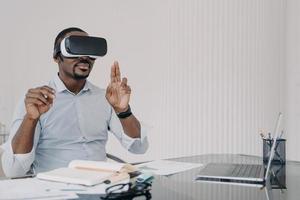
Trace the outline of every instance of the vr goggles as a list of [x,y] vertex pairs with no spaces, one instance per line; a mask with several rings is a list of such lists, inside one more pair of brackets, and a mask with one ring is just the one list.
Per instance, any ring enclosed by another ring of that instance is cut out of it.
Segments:
[[61,53],[64,57],[71,58],[87,56],[93,59],[95,59],[99,57],[103,57],[107,52],[107,43],[105,39],[103,38],[98,37],[82,36],[70,36],[63,39],[60,44],[57,45],[54,49],[54,57],[56,57],[58,53]]

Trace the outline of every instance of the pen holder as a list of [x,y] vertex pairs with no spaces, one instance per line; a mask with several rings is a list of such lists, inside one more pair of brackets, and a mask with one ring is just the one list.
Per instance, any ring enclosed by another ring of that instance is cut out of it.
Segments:
[[272,187],[272,189],[286,189],[286,165],[272,165],[271,167],[271,171],[272,173],[270,178],[270,182]]
[[[277,164],[282,165],[286,163],[286,151],[285,147],[286,141],[285,139],[280,138],[276,140],[275,152],[274,157],[272,161],[272,164]],[[265,138],[267,139],[263,139],[263,161],[266,165],[268,163],[271,150],[273,143],[273,139]]]

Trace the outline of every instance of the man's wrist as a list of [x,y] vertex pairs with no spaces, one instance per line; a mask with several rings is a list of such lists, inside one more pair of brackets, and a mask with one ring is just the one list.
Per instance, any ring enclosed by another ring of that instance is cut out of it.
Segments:
[[35,118],[37,117],[33,117],[28,114],[27,113],[24,117],[24,119],[28,120],[29,121],[35,122],[39,120],[39,117]]
[[113,108],[117,115],[118,114],[124,112],[126,112],[128,109],[129,105],[125,108],[119,108],[113,107]]
[[126,110],[123,112],[116,112],[116,113],[118,117],[118,118],[123,119],[129,117],[131,115],[132,115],[131,109],[129,104],[127,109],[128,110]]

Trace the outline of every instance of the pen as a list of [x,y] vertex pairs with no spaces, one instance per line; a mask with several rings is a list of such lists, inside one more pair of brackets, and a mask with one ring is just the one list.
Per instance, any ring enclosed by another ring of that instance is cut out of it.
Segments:
[[282,138],[284,131],[282,129],[281,134],[279,138]]
[[266,139],[264,133],[264,131],[260,129],[259,132],[260,135],[263,140]]
[[60,191],[87,191],[84,189],[60,189]]
[[113,175],[107,179],[102,182],[106,184],[111,184],[112,182],[112,184],[126,179],[128,178],[129,180],[129,174],[124,172],[120,173],[117,173]]

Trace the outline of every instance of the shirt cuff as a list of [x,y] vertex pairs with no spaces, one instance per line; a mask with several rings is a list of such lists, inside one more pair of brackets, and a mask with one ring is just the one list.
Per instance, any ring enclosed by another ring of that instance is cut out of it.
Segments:
[[127,135],[124,131],[121,123],[120,120],[115,113],[113,111],[110,123],[110,132],[112,132],[117,138],[120,142],[124,148],[132,153],[139,154],[145,153],[148,148],[148,142],[147,135],[149,131],[150,127],[150,126],[142,122],[140,122],[141,127],[140,138],[133,138]]
[[35,151],[32,148],[31,152],[23,154],[14,154],[13,151],[11,141],[7,141],[2,147],[4,151],[2,156],[4,156],[2,160],[6,163],[1,163],[3,164],[3,168],[6,173],[12,175],[12,177],[17,176],[21,176],[26,174],[30,169],[32,162],[33,164]]
[[127,150],[133,153],[145,153],[148,148],[148,141],[147,136],[150,129],[150,126],[145,124],[144,122],[140,122],[141,127],[141,131],[140,134],[141,134],[139,138],[132,138],[126,134],[124,133],[125,140],[127,140]]

